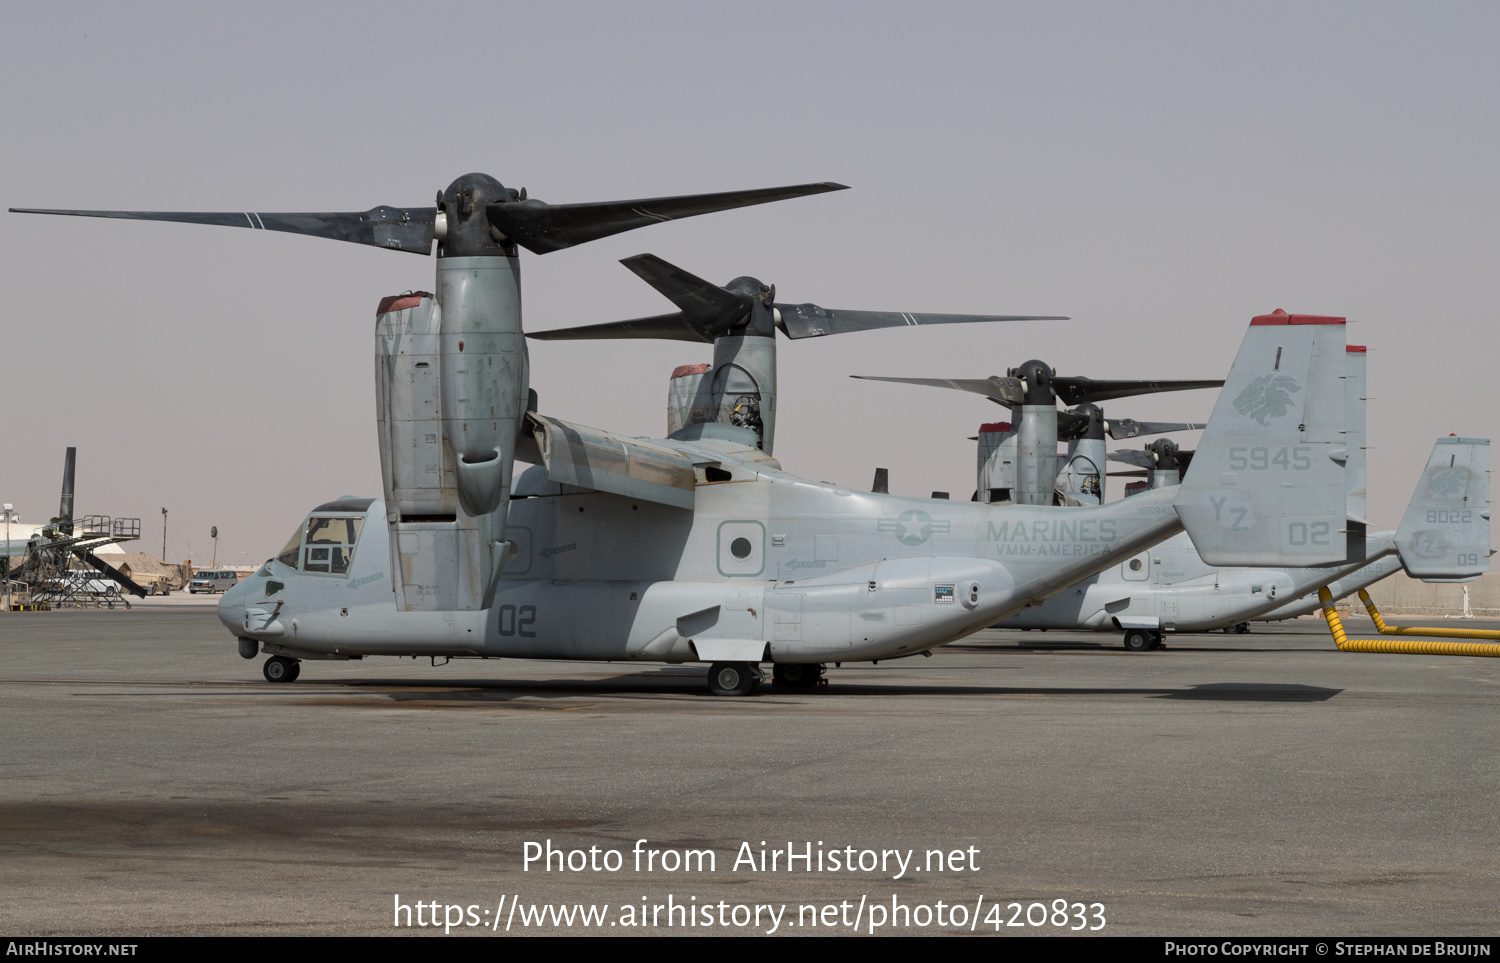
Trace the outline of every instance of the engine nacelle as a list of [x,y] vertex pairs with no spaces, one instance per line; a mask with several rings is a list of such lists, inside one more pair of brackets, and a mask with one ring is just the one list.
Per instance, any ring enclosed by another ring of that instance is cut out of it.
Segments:
[[1107,447],[1103,439],[1080,438],[1070,440],[1066,454],[1058,458],[1060,469],[1056,479],[1056,489],[1065,494],[1075,502],[1086,505],[1103,504],[1105,489]]
[[715,339],[713,365],[687,365],[675,369],[669,386],[668,417],[668,437],[693,437],[682,433],[700,424],[713,423],[732,425],[754,431],[759,447],[768,454],[773,453],[776,410],[776,346],[774,338],[755,335],[726,336]]
[[982,424],[978,432],[977,455],[977,487],[980,501],[984,503],[1012,502],[1016,481],[1016,455],[1017,437],[1009,422]]
[[[440,262],[439,276],[459,307],[456,313],[423,291],[383,300],[377,313],[376,338],[377,421],[390,546],[392,584],[402,611],[474,611],[486,607],[508,550],[504,530],[517,428],[524,411],[528,377],[525,349],[518,332],[495,331],[485,318],[514,316],[493,310],[507,288],[517,292],[512,258],[452,258]],[[483,288],[502,288],[499,297]]]

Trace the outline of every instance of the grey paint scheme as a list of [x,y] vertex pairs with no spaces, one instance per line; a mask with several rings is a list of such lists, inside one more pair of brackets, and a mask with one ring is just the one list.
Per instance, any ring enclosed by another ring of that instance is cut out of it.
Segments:
[[[1473,530],[1484,518],[1488,502],[1487,442],[1439,438],[1406,513],[1413,530],[1404,540],[1391,531],[1365,535],[1366,421],[1366,352],[1361,348],[1345,351],[1345,465],[1347,529],[1359,542],[1349,546],[1345,564],[1334,568],[1266,569],[1217,569],[1204,563],[1187,540],[1179,536],[1001,624],[1007,628],[1164,629],[1201,632],[1249,620],[1290,618],[1317,609],[1316,589],[1328,584],[1336,599],[1344,597],[1403,567],[1397,544],[1413,545],[1420,517],[1424,528],[1427,511],[1463,511],[1465,499],[1484,504],[1468,522],[1448,522],[1425,537],[1429,547],[1448,542],[1446,535],[1456,528],[1472,543],[1479,536],[1485,540],[1484,560],[1488,558],[1488,526],[1480,536]],[[1462,450],[1465,464],[1479,458],[1460,493],[1448,475],[1441,476],[1447,495],[1433,495],[1432,487]],[[1178,484],[1177,471],[1150,471],[1152,489]],[[1447,572],[1454,575],[1458,548],[1448,549]]]
[[[1189,539],[1178,535],[1131,559],[1125,559],[1105,572],[997,625],[1002,628],[1040,628],[1109,631],[1140,629],[1171,631],[1208,631],[1259,618],[1309,591],[1367,566],[1366,561],[1342,567],[1274,568],[1221,568],[1205,564]],[[1368,536],[1367,559],[1395,553],[1394,532],[1385,531]],[[1129,503],[1156,493],[1150,491],[1124,500]],[[1139,570],[1131,571],[1132,562],[1141,564]]]
[[1054,498],[1055,481],[1057,474],[1057,410],[1055,404],[1040,405],[1024,404],[1017,408],[1016,485],[1012,495],[1013,503],[1020,505],[1052,505]]
[[775,287],[753,277],[741,276],[720,287],[650,253],[622,259],[622,263],[680,308],[672,314],[530,333],[528,337],[540,340],[657,339],[713,343],[715,356],[707,372],[674,377],[669,385],[668,437],[692,439],[697,433],[681,433],[698,425],[723,424],[749,428],[757,433],[760,447],[769,454],[774,450],[777,404],[775,331],[779,330],[792,340],[894,327],[1024,320],[1069,320],[1059,316],[966,315],[897,312],[830,310],[811,303],[793,305],[774,302]]
[[[1009,431],[980,431],[977,441],[978,463],[978,499],[983,502],[995,500],[1009,501],[1016,482],[1017,445],[1018,437],[1015,424],[1011,422]],[[1004,498],[999,498],[997,492],[1005,492]]]
[[[1101,507],[999,506],[858,492],[791,476],[746,437],[642,442],[534,415],[544,440],[518,452],[549,452],[550,461],[519,478],[506,535],[515,547],[486,610],[398,611],[396,575],[384,501],[371,504],[346,577],[299,572],[273,560],[223,598],[218,614],[231,633],[260,641],[265,651],[301,658],[395,655],[725,661],[823,662],[900,657],[956,640],[1140,552],[1183,528],[1173,503],[1202,494],[1189,488],[1163,489]],[[693,466],[693,508],[677,507],[664,492],[581,491],[579,466],[595,471],[592,484],[625,486],[639,474],[633,465],[664,460]],[[1252,325],[1238,354],[1229,384],[1247,383],[1268,368],[1275,341],[1288,341],[1288,358],[1314,348],[1313,338],[1292,339]],[[1195,520],[1192,537],[1231,550],[1237,536],[1227,521]],[[1204,439],[1244,433],[1233,412],[1210,423]],[[1291,442],[1300,433],[1289,419],[1256,436]],[[1275,527],[1285,519],[1265,516],[1252,521]],[[556,446],[552,434],[577,444]],[[566,482],[559,463],[576,472]]]
[[777,348],[775,337],[744,336],[722,336],[714,340],[714,357],[709,369],[693,387],[692,400],[686,408],[669,413],[669,435],[702,423],[732,424],[736,406],[743,402],[754,408],[759,426],[760,447],[769,455],[774,451],[777,404],[776,358]]
[[[1103,447],[1083,446],[1086,459],[1098,453],[1097,493],[1083,490],[1082,481],[1088,473],[1073,469],[1081,439],[1128,438],[1149,432],[1154,433],[1199,429],[1204,425],[1189,423],[1143,423],[1127,418],[1109,422],[1095,402],[1141,394],[1222,386],[1221,381],[1184,381],[1096,380],[1084,377],[1057,378],[1051,366],[1033,359],[1003,377],[993,376],[983,379],[959,379],[853,376],[857,379],[940,387],[983,395],[993,402],[1013,409],[1011,439],[983,439],[978,497],[982,501],[998,500],[1031,505],[1077,505],[1102,503],[1104,496]],[[1070,439],[1068,457],[1059,459],[1056,448],[1060,438]],[[1080,407],[1059,413],[1056,405],[1060,399]]]
[[[1206,631],[1250,620],[1287,618],[1316,609],[1306,596],[1326,585],[1341,598],[1403,567],[1421,567],[1443,580],[1470,580],[1488,566],[1488,440],[1446,437],[1436,440],[1428,467],[1411,498],[1401,530],[1368,533],[1339,566],[1285,568],[1223,568],[1207,565],[1189,540],[1178,536],[1000,624],[1003,628],[1130,629]],[[1452,472],[1466,475],[1461,490]]]
[[[401,578],[397,601],[400,610],[481,610],[489,606],[502,564],[514,546],[503,537],[515,451],[531,396],[521,321],[518,246],[541,254],[663,221],[842,189],[843,185],[824,183],[712,194],[553,206],[508,188],[489,175],[470,172],[438,193],[436,208],[375,208],[368,212],[291,214],[146,212],[24,209],[20,212],[184,222],[290,232],[426,254],[437,240],[436,295],[423,299],[420,318],[385,319],[377,325],[377,400],[384,494],[390,509],[390,566]],[[420,501],[428,511],[410,511]]]
[[[1334,600],[1341,600],[1403,569],[1399,555],[1389,555],[1368,564],[1362,568],[1323,587],[1328,588]],[[1321,609],[1323,604],[1315,591],[1299,599],[1257,617],[1258,621],[1279,621],[1313,613]]]

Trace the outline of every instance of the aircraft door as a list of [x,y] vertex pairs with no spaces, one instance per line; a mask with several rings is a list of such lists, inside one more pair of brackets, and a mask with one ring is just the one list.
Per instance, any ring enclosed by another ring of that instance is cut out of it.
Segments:
[[1151,574],[1151,555],[1148,550],[1121,563],[1121,575],[1124,580],[1140,582],[1149,581]]
[[1177,592],[1168,588],[1163,588],[1159,594],[1159,614],[1162,628],[1174,627],[1179,619],[1179,601]]
[[802,606],[804,593],[788,591],[778,588],[768,595],[768,601],[773,617],[772,643],[774,649],[785,649],[787,643],[799,643],[802,637],[801,631]]

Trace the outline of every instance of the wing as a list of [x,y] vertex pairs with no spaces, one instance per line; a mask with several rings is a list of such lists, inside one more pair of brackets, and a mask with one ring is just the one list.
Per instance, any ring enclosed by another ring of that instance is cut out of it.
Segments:
[[533,413],[528,416],[549,479],[564,484],[601,491],[691,510],[695,499],[695,477],[691,461],[678,451]]

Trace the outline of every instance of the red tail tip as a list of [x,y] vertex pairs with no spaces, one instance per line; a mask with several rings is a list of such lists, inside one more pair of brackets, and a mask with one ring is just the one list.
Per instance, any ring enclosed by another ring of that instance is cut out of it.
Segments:
[[1346,317],[1324,316],[1304,314],[1290,314],[1279,308],[1270,314],[1252,317],[1251,325],[1299,325],[1308,324],[1341,325],[1346,323]]

